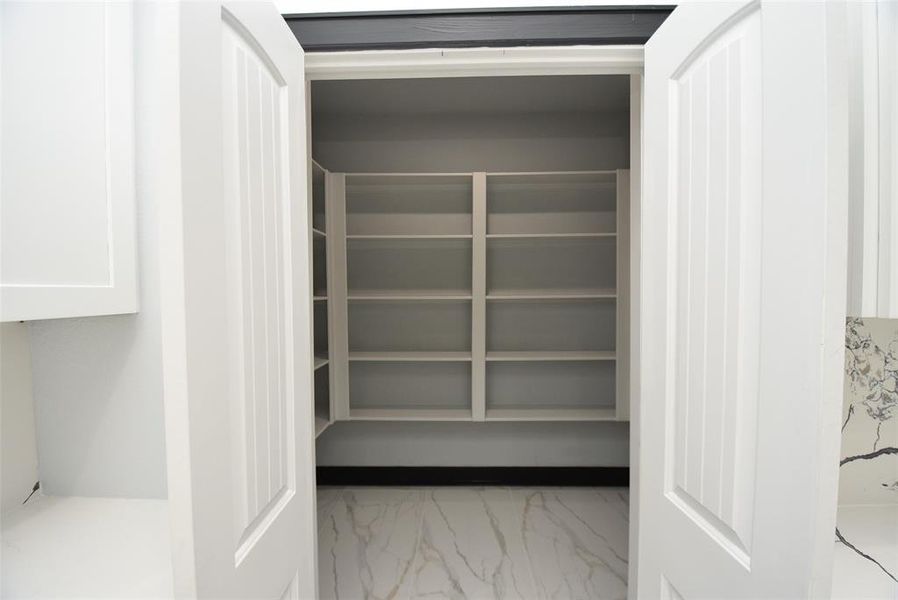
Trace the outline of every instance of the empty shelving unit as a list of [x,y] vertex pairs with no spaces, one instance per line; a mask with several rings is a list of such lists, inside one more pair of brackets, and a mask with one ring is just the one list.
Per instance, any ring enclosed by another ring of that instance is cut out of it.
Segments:
[[313,337],[314,351],[313,368],[314,372],[313,383],[315,426],[316,437],[322,433],[334,420],[331,389],[332,370],[331,351],[330,346],[332,313],[330,309],[329,280],[334,273],[328,267],[328,251],[327,236],[329,217],[327,209],[327,188],[326,179],[328,175],[325,169],[313,160],[312,164],[311,225],[313,296],[312,300],[313,320]]
[[471,418],[471,362],[472,184],[470,175],[434,174],[346,174],[345,183],[347,279],[348,295],[348,364],[349,419],[455,420]]
[[[330,420],[485,421],[541,421],[622,420],[627,418],[629,172],[625,170],[489,173],[324,173],[327,228],[314,264],[324,263],[331,271],[314,275],[316,282],[329,282],[327,300],[316,313],[316,333],[329,319],[341,338],[330,340],[343,351],[331,352],[329,369],[338,392],[330,388]],[[325,387],[316,379],[316,404]]]
[[601,420],[622,418],[626,399],[626,357],[619,349],[628,332],[619,330],[627,307],[626,288],[619,279],[628,250],[627,217],[628,190],[626,170],[583,172],[497,173],[486,177],[486,420]]

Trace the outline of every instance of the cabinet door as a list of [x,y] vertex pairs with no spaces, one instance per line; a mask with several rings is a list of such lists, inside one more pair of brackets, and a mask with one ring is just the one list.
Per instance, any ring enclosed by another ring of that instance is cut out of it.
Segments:
[[50,3],[0,2],[0,73],[3,97],[0,124],[0,321],[11,321],[137,312],[137,290],[135,250],[135,216],[132,9],[129,3],[103,2]]
[[164,374],[169,480],[169,504],[174,527],[174,571],[176,595],[208,598],[315,598],[315,482],[313,450],[311,256],[306,105],[303,52],[281,16],[271,4],[247,2],[187,2],[179,4],[181,194],[161,206],[161,222]]
[[847,184],[844,3],[754,2],[685,4],[676,9],[645,46],[645,146],[642,253],[641,445],[637,595],[646,598],[828,598],[835,523],[846,287]]

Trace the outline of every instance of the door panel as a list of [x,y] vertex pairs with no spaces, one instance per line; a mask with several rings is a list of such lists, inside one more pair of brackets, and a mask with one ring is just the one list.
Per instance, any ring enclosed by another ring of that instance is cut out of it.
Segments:
[[315,598],[315,538],[311,310],[311,244],[308,219],[309,188],[303,52],[274,6],[265,3],[229,2],[180,4],[181,74],[180,104],[182,193],[179,204],[164,211],[164,244],[172,249],[164,284],[166,406],[169,431],[169,463],[187,464],[169,471],[170,504],[175,531],[186,535],[190,550],[175,555],[176,594],[213,598]]
[[753,2],[691,3],[677,8],[646,46],[644,199],[642,209],[643,294],[641,439],[660,443],[643,443],[640,467],[638,591],[644,598],[801,598],[826,589],[835,515],[842,334],[845,292],[845,152],[839,4]]
[[758,329],[760,278],[760,204],[756,202],[761,171],[758,147],[760,124],[760,87],[739,85],[757,78],[760,55],[760,12],[756,9],[733,21],[725,35],[692,56],[677,69],[670,81],[671,111],[675,111],[671,137],[674,182],[671,197],[679,212],[674,219],[675,257],[673,337],[675,348],[675,389],[670,399],[674,416],[672,468],[665,473],[670,498],[744,563],[749,563],[755,464],[753,450],[756,439]]
[[[235,498],[242,506],[237,529],[240,544],[249,544],[271,518],[275,517],[296,485],[290,474],[295,471],[293,428],[285,416],[295,412],[287,361],[291,352],[285,308],[291,305],[290,293],[283,284],[291,278],[284,268],[290,261],[285,215],[289,214],[289,198],[281,182],[289,172],[284,145],[289,139],[289,129],[282,113],[287,92],[284,80],[244,31],[226,14],[223,41],[224,156],[226,163],[225,196],[231,221],[227,243],[233,288],[228,297],[233,300],[235,358],[229,369],[235,376],[232,414],[236,425],[237,463],[242,467]],[[238,555],[244,554],[249,546],[241,546]]]

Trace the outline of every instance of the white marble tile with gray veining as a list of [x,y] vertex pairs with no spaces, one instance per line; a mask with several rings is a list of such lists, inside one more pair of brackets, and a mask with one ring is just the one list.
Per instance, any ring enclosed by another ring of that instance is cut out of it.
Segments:
[[512,489],[512,495],[521,503],[523,540],[530,562],[539,597],[547,599],[587,599],[606,600],[625,599],[627,594],[628,549],[628,527],[626,507],[626,495],[623,490],[578,488],[538,489]]
[[337,487],[329,487],[319,486],[317,489],[317,520],[319,527],[327,521],[330,515],[331,511],[343,492],[343,488]]
[[321,599],[363,600],[398,599],[532,600],[539,599],[621,599],[626,597],[629,492],[624,488],[565,488],[443,487],[439,488],[353,488],[319,493],[319,586]]
[[415,579],[412,598],[505,599],[528,600],[537,597],[524,550],[520,527],[520,515],[507,488],[450,488],[429,489],[424,505],[422,532],[415,564]]
[[366,600],[384,600],[408,598],[413,575],[413,565],[419,538],[424,490],[411,488],[351,488],[343,491],[326,520],[319,526],[319,595],[321,599]]

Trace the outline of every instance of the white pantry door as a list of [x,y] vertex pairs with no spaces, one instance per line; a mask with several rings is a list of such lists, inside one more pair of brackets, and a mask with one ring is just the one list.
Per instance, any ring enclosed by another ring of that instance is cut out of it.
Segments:
[[315,550],[310,247],[308,216],[308,160],[304,63],[302,50],[278,11],[268,2],[186,2],[178,5],[181,197],[163,203],[163,332],[170,505],[173,527],[175,592],[178,597],[275,599],[315,597]]
[[646,45],[643,234],[641,445],[637,597],[649,599],[792,599],[828,596],[835,521],[846,286],[847,138],[843,35],[844,7],[835,2],[753,2],[684,4],[677,8]]

